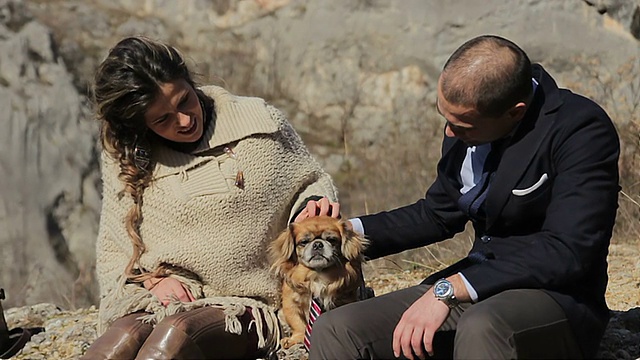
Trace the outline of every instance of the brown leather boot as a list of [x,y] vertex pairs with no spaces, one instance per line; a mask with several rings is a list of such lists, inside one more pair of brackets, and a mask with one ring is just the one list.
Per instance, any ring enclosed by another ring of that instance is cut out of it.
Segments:
[[225,331],[225,316],[223,310],[210,307],[205,307],[185,312],[176,314],[166,318],[158,324],[140,350],[136,359],[142,360],[155,359],[240,359],[247,358],[256,359],[259,355],[257,349],[257,336],[254,325],[251,331],[247,331],[249,324],[253,318],[248,310],[240,319],[243,326],[243,331],[241,335],[233,334]]
[[133,359],[137,356],[138,351],[153,329],[153,325],[144,323],[137,319],[145,313],[134,313],[125,316],[117,320],[108,328],[106,332],[95,341],[89,348],[81,359],[86,360],[101,359]]

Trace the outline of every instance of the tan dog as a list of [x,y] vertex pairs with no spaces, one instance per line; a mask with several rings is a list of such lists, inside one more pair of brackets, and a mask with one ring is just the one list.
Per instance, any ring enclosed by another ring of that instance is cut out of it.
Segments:
[[358,300],[358,287],[362,284],[361,267],[364,260],[363,252],[368,242],[352,230],[351,224],[347,221],[324,216],[310,217],[298,223],[292,223],[270,246],[270,254],[272,258],[272,268],[282,280],[282,307],[285,318],[292,330],[292,336],[282,340],[281,344],[285,349],[302,342],[309,315],[309,306],[312,295],[319,300],[325,311]]

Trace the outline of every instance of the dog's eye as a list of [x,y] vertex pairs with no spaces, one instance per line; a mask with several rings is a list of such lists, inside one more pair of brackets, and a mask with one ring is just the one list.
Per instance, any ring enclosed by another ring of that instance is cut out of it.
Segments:
[[298,246],[306,246],[310,241],[305,239],[305,240],[300,241],[298,244]]
[[325,239],[327,241],[328,241],[333,244],[337,244],[341,242],[341,239],[338,237],[334,236],[330,236]]

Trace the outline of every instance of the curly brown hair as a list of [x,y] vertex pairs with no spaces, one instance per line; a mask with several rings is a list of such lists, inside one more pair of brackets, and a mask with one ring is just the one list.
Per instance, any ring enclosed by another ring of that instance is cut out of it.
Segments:
[[152,179],[152,173],[145,168],[138,168],[134,161],[134,150],[136,142],[145,141],[148,136],[144,116],[148,108],[152,104],[160,90],[161,85],[176,80],[186,80],[195,90],[196,84],[192,79],[192,75],[179,51],[173,47],[141,36],[124,38],[113,47],[96,71],[92,91],[97,117],[101,124],[100,138],[104,151],[119,162],[120,168],[119,178],[124,184],[124,189],[120,192],[121,197],[128,194],[133,200],[133,205],[126,216],[125,222],[133,247],[133,253],[125,269],[125,275],[131,282],[142,282],[152,277],[167,276],[168,267],[161,267],[150,272],[139,265],[140,256],[145,252],[145,246],[140,233],[140,225],[142,221],[143,192]]

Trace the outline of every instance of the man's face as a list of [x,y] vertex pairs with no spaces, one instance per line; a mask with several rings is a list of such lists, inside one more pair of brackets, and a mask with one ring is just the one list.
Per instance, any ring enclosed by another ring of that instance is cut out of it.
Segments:
[[504,137],[512,131],[517,123],[522,117],[526,108],[525,103],[520,103],[510,110],[498,117],[490,117],[482,116],[476,108],[457,105],[451,103],[446,100],[442,94],[439,81],[436,107],[439,114],[443,116],[447,122],[445,132],[445,136],[458,138],[469,146],[485,144]]

